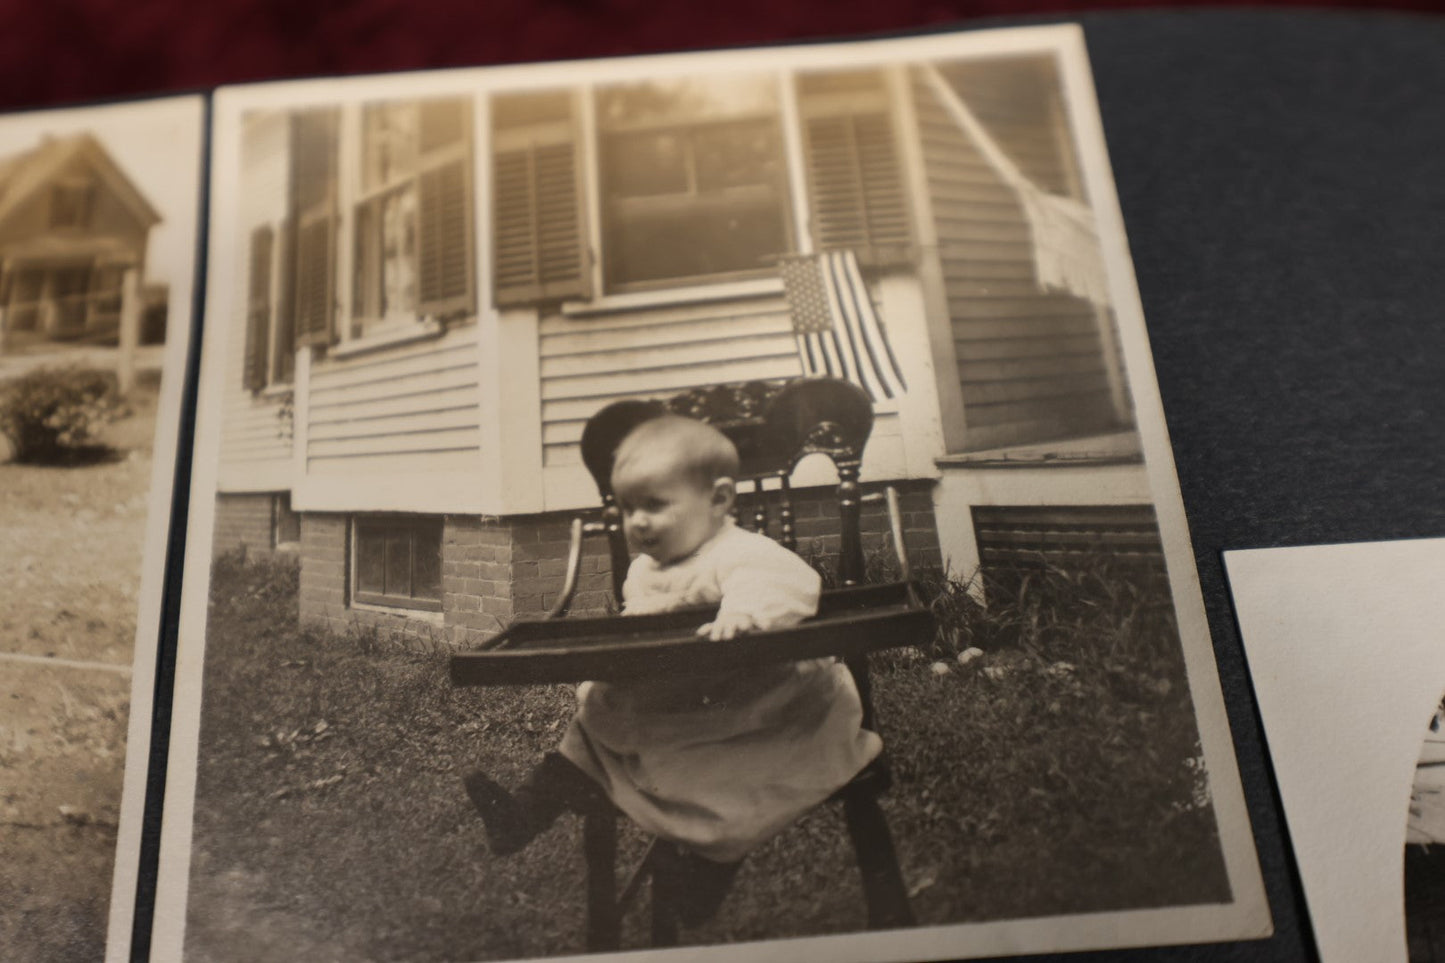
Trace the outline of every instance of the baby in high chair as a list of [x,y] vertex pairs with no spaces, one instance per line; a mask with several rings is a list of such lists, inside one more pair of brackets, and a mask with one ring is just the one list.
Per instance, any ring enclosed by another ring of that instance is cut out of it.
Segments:
[[[715,910],[741,858],[844,785],[881,751],[881,739],[861,726],[863,706],[847,667],[828,658],[750,666],[719,674],[659,681],[582,683],[577,692],[577,710],[556,751],[548,753],[522,786],[511,794],[480,772],[467,777],[467,791],[485,821],[490,846],[497,855],[519,851],[564,811],[599,802],[601,793],[645,831],[681,845],[689,854],[700,907],[691,915],[704,918]],[[735,447],[720,431],[693,419],[668,414],[642,423],[616,449],[611,481],[634,558],[623,586],[623,615],[638,615],[717,603],[717,615],[697,633],[722,645],[739,634],[787,627],[816,613],[821,579],[800,557],[763,535],[739,528],[731,518],[739,460]]]

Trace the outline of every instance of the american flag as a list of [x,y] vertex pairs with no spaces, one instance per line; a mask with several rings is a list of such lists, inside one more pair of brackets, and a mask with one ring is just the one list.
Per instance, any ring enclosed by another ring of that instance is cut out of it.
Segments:
[[804,375],[840,377],[859,385],[873,401],[895,398],[906,390],[905,379],[860,274],[856,257],[852,251],[837,251],[782,259],[779,265]]

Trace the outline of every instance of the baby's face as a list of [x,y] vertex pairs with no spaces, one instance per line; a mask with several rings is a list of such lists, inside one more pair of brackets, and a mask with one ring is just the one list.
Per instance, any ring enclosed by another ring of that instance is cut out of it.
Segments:
[[614,474],[613,486],[623,517],[625,534],[632,549],[649,556],[662,565],[670,565],[691,555],[722,527],[729,507],[727,496],[719,492],[718,486],[704,486],[672,465],[652,459],[645,459]]

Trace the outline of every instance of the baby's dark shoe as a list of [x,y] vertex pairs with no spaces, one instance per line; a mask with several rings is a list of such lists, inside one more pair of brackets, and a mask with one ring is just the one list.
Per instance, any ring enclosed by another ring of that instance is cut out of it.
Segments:
[[491,850],[495,855],[509,855],[519,851],[552,825],[565,809],[580,812],[607,802],[606,797],[599,786],[585,773],[559,753],[549,752],[515,792],[509,792],[481,771],[474,772],[464,778],[467,794],[484,820]]
[[521,850],[546,827],[534,827],[525,809],[511,793],[482,772],[476,770],[463,779],[468,796],[483,819],[491,852],[496,855],[509,855]]
[[678,862],[679,875],[674,905],[678,920],[686,927],[694,927],[706,922],[716,915],[725,899],[741,865],[741,861],[720,863],[689,852],[682,852]]

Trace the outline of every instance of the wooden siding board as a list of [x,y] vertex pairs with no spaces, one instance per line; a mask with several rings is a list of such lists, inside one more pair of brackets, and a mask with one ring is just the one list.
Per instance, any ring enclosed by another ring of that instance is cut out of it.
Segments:
[[787,355],[762,355],[755,357],[733,357],[719,361],[707,361],[685,366],[659,367],[638,371],[627,371],[583,378],[552,378],[543,380],[543,401],[572,400],[587,398],[608,399],[637,396],[644,393],[668,391],[676,392],[703,385],[754,380],[769,380],[798,376],[801,366],[794,351]]
[[405,411],[397,414],[311,423],[308,441],[314,451],[318,442],[377,436],[396,436],[449,429],[478,428],[478,406],[474,402],[467,405],[438,408],[426,411]]
[[427,474],[458,473],[478,473],[482,469],[480,448],[473,447],[452,450],[416,452],[415,456],[393,451],[377,454],[356,453],[344,456],[311,459],[307,472],[314,477],[334,476],[342,474],[359,478],[383,478],[409,474],[416,478],[416,473],[409,470],[409,462],[424,460]]
[[1092,319],[1081,316],[1068,317],[1014,318],[1002,320],[972,320],[954,325],[953,332],[955,341],[961,352],[969,342],[1026,338],[1033,339],[1044,345],[1052,347],[1058,338],[1083,336],[1093,334],[1097,345],[1097,330]]
[[666,328],[638,327],[585,329],[564,333],[544,334],[540,340],[540,355],[543,360],[601,355],[631,350],[655,348],[659,342],[685,344],[717,343],[750,338],[785,336],[791,338],[792,330],[787,318],[770,313],[753,316],[732,317],[722,321],[710,318],[699,320],[669,321]]
[[[441,451],[480,450],[480,431],[474,427],[453,429],[415,428],[377,433],[367,436],[334,441],[312,440],[308,446],[309,459],[372,454],[422,454]],[[395,464],[391,470],[397,471]]]
[[729,337],[660,346],[637,347],[623,350],[591,352],[569,356],[544,358],[540,366],[543,379],[591,378],[613,373],[630,373],[642,376],[647,372],[680,367],[714,364],[722,357],[734,360],[761,359],[794,356],[797,350],[795,337],[789,332],[743,338]]
[[474,381],[467,381],[455,386],[441,388],[415,386],[410,390],[361,402],[312,405],[309,425],[315,426],[403,414],[422,414],[477,405]]

